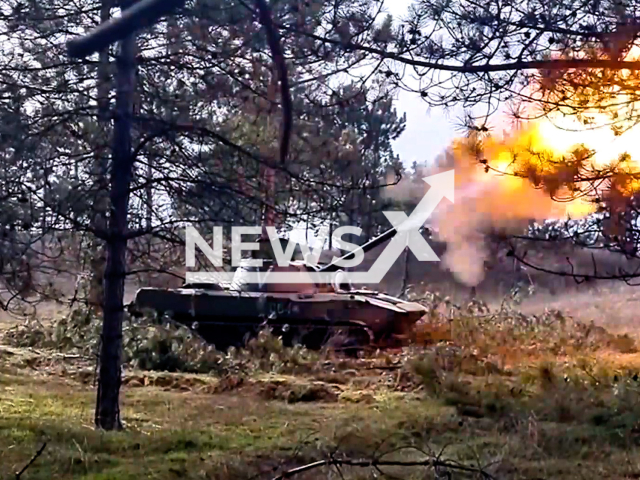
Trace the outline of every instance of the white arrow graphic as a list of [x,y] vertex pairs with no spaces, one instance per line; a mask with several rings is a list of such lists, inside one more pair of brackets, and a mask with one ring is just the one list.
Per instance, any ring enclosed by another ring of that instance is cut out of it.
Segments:
[[[431,187],[408,218],[404,212],[395,211],[383,212],[396,229],[396,233],[374,264],[367,272],[357,272],[349,271],[343,273],[352,283],[375,284],[380,282],[391,268],[404,249],[408,247],[420,261],[440,261],[438,257],[419,231],[443,198],[447,198],[454,203],[454,169],[422,179]],[[332,272],[271,272],[265,279],[262,272],[243,272],[247,282],[254,283],[310,283],[331,281]],[[206,281],[205,277],[214,278],[211,274],[195,272],[187,272],[186,276],[187,282],[202,282]],[[213,273],[218,281],[222,280],[221,275],[228,281],[233,281],[233,273],[229,272]],[[311,260],[316,262],[321,246],[314,250]]]
[[405,248],[409,247],[419,261],[441,261],[419,231],[443,198],[447,198],[454,203],[454,169],[424,178],[422,179],[431,187],[408,218],[404,212],[394,211],[382,212],[398,231],[368,272],[349,272],[349,279],[355,283],[379,283],[391,268],[393,264],[402,253]]

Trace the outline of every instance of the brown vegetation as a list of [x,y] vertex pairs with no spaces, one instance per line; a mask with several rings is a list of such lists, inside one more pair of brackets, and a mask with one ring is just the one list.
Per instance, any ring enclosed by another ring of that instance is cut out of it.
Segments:
[[33,324],[4,331],[0,348],[0,382],[8,395],[1,395],[0,460],[7,473],[21,469],[46,440],[47,447],[27,471],[30,478],[135,478],[151,474],[162,480],[180,476],[184,478],[275,478],[287,472],[297,478],[323,478],[332,469],[339,469],[346,478],[355,479],[378,467],[385,475],[418,478],[436,463],[441,473],[468,469],[469,478],[479,478],[478,469],[495,478],[573,478],[597,470],[609,478],[627,478],[636,474],[638,376],[640,357],[633,339],[555,312],[535,316],[522,314],[508,301],[498,310],[479,301],[457,306],[431,293],[422,300],[432,307],[432,314],[417,326],[413,347],[378,353],[366,358],[344,359],[328,351],[316,353],[285,347],[265,331],[245,349],[224,355],[209,350],[184,330],[149,323],[125,329],[127,361],[123,383],[123,418],[127,430],[104,435],[90,428],[95,363],[82,340],[96,337],[79,319],[48,325]]

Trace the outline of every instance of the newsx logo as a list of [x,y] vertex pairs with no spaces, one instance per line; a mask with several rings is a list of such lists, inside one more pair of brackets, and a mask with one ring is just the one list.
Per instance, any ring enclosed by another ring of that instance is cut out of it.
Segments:
[[[405,248],[409,248],[419,261],[438,262],[439,258],[425,239],[420,233],[420,229],[425,223],[444,197],[454,203],[454,169],[422,179],[431,186],[409,217],[403,211],[387,211],[383,213],[395,229],[396,233],[368,271],[364,272],[343,271],[346,281],[362,284],[375,284],[381,281]],[[213,245],[209,245],[193,226],[186,226],[185,243],[186,266],[193,269],[196,265],[195,252],[196,245],[211,264],[219,268],[223,266],[223,228],[218,226],[213,228]],[[291,262],[296,245],[300,245],[301,250],[307,263],[316,266],[325,241],[328,237],[327,228],[320,232],[319,246],[311,250],[308,245],[289,241],[284,252],[274,226],[266,228],[277,264],[284,267]],[[270,272],[267,276],[262,272],[250,272],[246,273],[248,282],[263,283],[314,283],[330,281],[333,274],[326,272],[299,272],[295,271],[279,272]],[[233,226],[231,230],[231,254],[232,266],[245,265],[255,267],[262,267],[262,260],[258,258],[242,260],[242,251],[259,249],[259,242],[242,242],[242,235],[261,234],[262,227]],[[336,229],[332,238],[351,248],[349,259],[334,257],[332,263],[342,268],[354,267],[363,262],[364,253],[359,246],[344,241],[340,238],[347,233],[360,235],[362,231],[358,226],[344,226]],[[234,272],[187,272],[186,277],[187,282],[217,282],[232,281]]]

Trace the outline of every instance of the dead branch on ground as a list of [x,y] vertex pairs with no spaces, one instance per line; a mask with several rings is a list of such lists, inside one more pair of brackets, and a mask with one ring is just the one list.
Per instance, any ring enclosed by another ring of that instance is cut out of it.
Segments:
[[373,468],[377,470],[379,474],[385,475],[380,467],[424,467],[437,470],[452,471],[456,471],[474,475],[485,480],[492,480],[495,478],[482,468],[471,467],[451,461],[446,461],[431,457],[421,460],[408,461],[396,460],[382,460],[378,458],[366,459],[337,458],[331,455],[329,458],[310,463],[287,471],[273,478],[273,480],[284,480],[309,471],[328,466],[337,468],[344,467],[367,468]]
[[28,463],[18,472],[17,471],[15,476],[16,480],[20,480],[23,473],[24,474],[28,468],[32,465],[43,452],[47,446],[47,442],[44,442],[40,448],[34,455]]

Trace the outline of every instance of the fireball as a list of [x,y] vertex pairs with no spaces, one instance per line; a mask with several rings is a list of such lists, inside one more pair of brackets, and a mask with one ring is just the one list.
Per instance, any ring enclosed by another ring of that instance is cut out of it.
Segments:
[[[448,245],[442,265],[452,271],[460,281],[471,286],[478,284],[484,276],[484,262],[488,254],[484,244],[484,235],[491,230],[519,232],[530,221],[584,217],[605,206],[612,212],[625,210],[629,199],[640,191],[640,125],[624,129],[620,125],[629,124],[637,107],[633,93],[639,91],[640,77],[636,71],[600,72],[578,71],[552,75],[541,71],[529,93],[541,93],[555,108],[542,105],[543,115],[535,115],[539,119],[522,122],[516,128],[484,138],[477,135],[455,140],[450,150],[454,162],[456,181],[455,203],[439,213],[436,222],[439,237]],[[627,61],[640,56],[640,49],[633,47],[627,55]],[[607,80],[607,89],[594,83],[594,79]],[[528,109],[531,113],[537,107],[532,104]]]
[[[466,164],[475,164],[473,182],[486,182],[480,172],[499,178],[503,189],[520,191],[524,195],[527,188],[541,189],[558,204],[553,209],[553,217],[563,216],[582,217],[595,211],[597,201],[615,192],[628,198],[640,191],[640,125],[633,124],[639,105],[640,73],[628,71],[595,71],[583,70],[565,73],[551,72],[539,72],[526,92],[527,97],[539,99],[525,106],[524,111],[536,120],[520,121],[518,126],[499,135],[480,140],[475,139],[453,142],[456,153],[456,169],[463,171],[464,183],[470,181]],[[640,59],[640,47],[633,46],[625,56],[625,60],[630,61]]]

